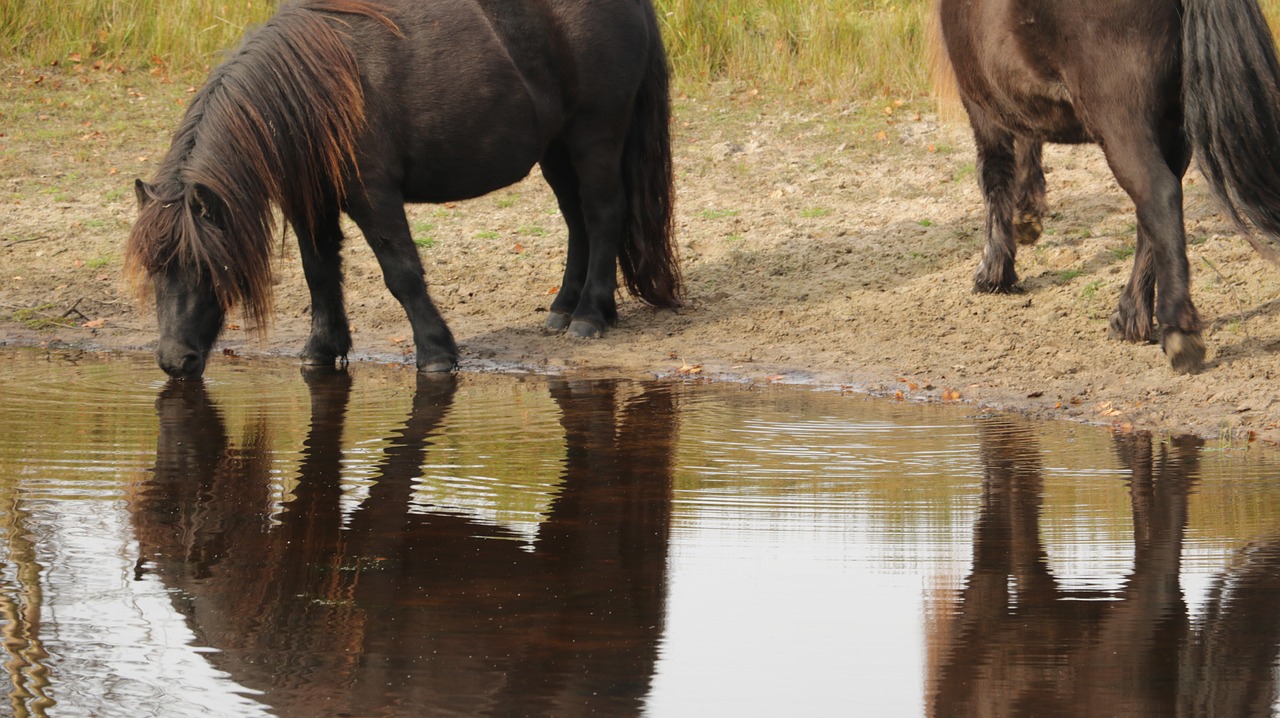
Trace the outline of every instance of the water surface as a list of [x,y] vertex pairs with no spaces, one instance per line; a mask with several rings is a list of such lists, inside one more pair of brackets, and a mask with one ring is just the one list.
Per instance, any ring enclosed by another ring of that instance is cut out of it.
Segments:
[[359,365],[346,372],[302,372],[295,366],[219,361],[203,382],[165,382],[147,357],[4,350],[0,384],[0,607],[9,711],[15,715],[158,716],[686,715],[1067,716],[1274,715],[1280,630],[1280,469],[1262,452],[988,415],[967,408],[909,405],[804,388],[494,375],[420,377],[402,368]]

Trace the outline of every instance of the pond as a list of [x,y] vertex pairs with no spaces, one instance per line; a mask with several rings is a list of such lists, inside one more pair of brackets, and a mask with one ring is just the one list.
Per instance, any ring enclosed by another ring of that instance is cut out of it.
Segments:
[[166,382],[148,356],[99,356],[68,350],[5,350],[0,393],[0,608],[9,712],[19,716],[825,715],[928,716],[1272,715],[1276,703],[1280,610],[1280,465],[1266,452],[981,413],[973,407],[901,403],[809,387],[492,374],[420,377],[406,368],[360,364],[345,372],[224,358],[202,382]]

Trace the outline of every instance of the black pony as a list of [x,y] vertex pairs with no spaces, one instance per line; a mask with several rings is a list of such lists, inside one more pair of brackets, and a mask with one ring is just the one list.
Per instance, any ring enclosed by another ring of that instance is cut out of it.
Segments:
[[[1182,180],[1194,148],[1201,168],[1217,196],[1248,236],[1245,218],[1268,236],[1280,233],[1280,71],[1269,29],[1255,0],[940,0],[941,29],[977,144],[979,181],[987,208],[986,244],[975,278],[976,292],[1007,292],[1015,289],[1015,244],[1036,242],[1045,210],[1042,142],[1099,143],[1117,180],[1137,206],[1137,247],[1132,274],[1109,323],[1114,336],[1131,341],[1153,341],[1158,337],[1175,371],[1192,373],[1202,368],[1205,354],[1200,317],[1191,300],[1182,208]],[[1277,258],[1267,238],[1249,240],[1265,257]]]
[[216,70],[193,100],[153,183],[136,182],[141,213],[131,233],[126,253],[132,276],[151,279],[160,331],[157,361],[171,376],[199,377],[229,309],[239,304],[249,318],[264,326],[270,309],[275,204],[296,234],[311,295],[312,330],[301,356],[305,363],[322,365],[345,359],[352,345],[341,290],[339,215],[344,211],[356,222],[378,259],[386,284],[410,318],[421,371],[449,371],[458,362],[454,338],[429,296],[403,207],[405,202],[442,202],[475,197],[521,180],[537,163],[556,196],[569,231],[566,270],[546,326],[582,337],[595,337],[616,320],[617,265],[630,292],[654,306],[671,307],[680,303],[681,281],[672,235],[672,175],[667,61],[651,0],[604,0],[588,3],[548,3],[529,0],[299,0],[287,3]]

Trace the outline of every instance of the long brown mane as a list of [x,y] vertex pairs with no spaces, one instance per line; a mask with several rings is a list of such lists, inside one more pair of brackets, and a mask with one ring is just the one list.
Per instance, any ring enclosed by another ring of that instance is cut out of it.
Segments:
[[345,197],[344,176],[354,171],[355,144],[365,125],[364,98],[355,57],[346,43],[344,14],[370,17],[399,33],[377,4],[356,0],[302,0],[284,5],[274,17],[247,38],[211,75],[194,97],[151,186],[145,186],[142,207],[126,246],[126,265],[135,282],[176,265],[181,273],[210,282],[223,308],[239,305],[258,326],[266,326],[271,306],[272,271],[271,246],[276,223],[271,205],[279,206],[286,221],[312,227],[326,201]]

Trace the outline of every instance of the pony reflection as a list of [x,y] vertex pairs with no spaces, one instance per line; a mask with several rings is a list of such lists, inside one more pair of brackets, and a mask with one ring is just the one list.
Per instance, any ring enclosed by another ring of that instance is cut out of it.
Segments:
[[[209,660],[284,715],[507,715],[636,714],[649,688],[664,622],[675,400],[669,385],[653,384],[627,399],[629,383],[551,381],[551,394],[560,407],[567,448],[562,485],[532,547],[516,532],[459,514],[410,508],[415,482],[457,392],[453,376],[420,375],[410,415],[392,437],[369,493],[354,511],[343,511],[341,442],[352,383],[346,372],[325,369],[306,372],[313,410],[298,482],[282,513],[272,516],[265,462],[229,448],[221,417],[198,384],[167,389],[158,402],[162,419],[155,476],[132,512],[146,564],[178,597],[174,604],[213,652]],[[189,546],[216,547],[193,554]]]
[[1039,452],[1030,427],[996,420],[978,427],[985,473],[981,509],[974,528],[973,567],[944,627],[935,638],[928,713],[935,716],[1269,716],[1277,685],[1270,669],[1280,646],[1280,623],[1271,607],[1280,579],[1280,543],[1268,542],[1252,549],[1269,558],[1224,575],[1219,582],[1236,590],[1217,589],[1205,621],[1192,626],[1179,582],[1189,494],[1198,476],[1200,440],[1181,436],[1155,448],[1149,434],[1114,435],[1115,451],[1129,472],[1134,542],[1133,569],[1116,591],[1063,589],[1050,572],[1040,530],[1043,479]]

